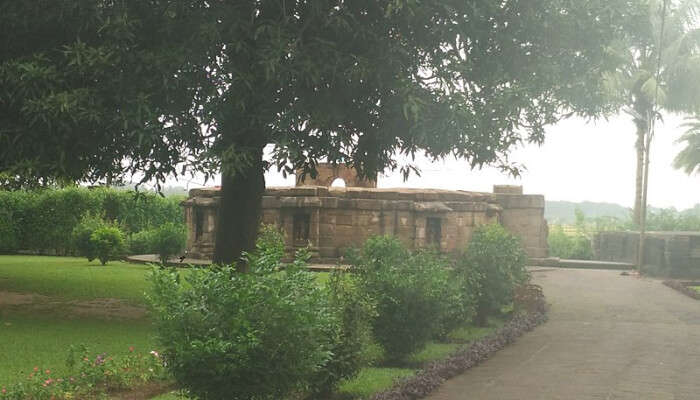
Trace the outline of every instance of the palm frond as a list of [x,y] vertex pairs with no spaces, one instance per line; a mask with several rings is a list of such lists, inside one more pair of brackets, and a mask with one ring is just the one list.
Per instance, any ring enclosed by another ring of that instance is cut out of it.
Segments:
[[696,117],[692,119],[687,119],[685,123],[680,126],[686,128],[686,131],[682,137],[676,143],[685,143],[685,148],[679,152],[675,159],[673,164],[676,169],[682,170],[689,175],[696,173],[700,173],[700,119]]

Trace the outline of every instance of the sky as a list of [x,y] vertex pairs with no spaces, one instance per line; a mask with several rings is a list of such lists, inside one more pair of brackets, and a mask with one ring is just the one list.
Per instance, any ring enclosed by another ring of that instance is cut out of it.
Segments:
[[[437,163],[433,163],[426,159],[416,160],[423,173],[420,177],[412,175],[405,183],[400,173],[381,175],[378,180],[378,186],[382,188],[399,187],[434,188],[491,192],[494,184],[522,185],[526,194],[543,194],[547,200],[587,201],[615,203],[628,207],[633,207],[634,194],[636,155],[634,144],[636,139],[635,128],[629,116],[621,115],[606,120],[590,121],[573,118],[552,126],[547,131],[545,143],[541,146],[527,145],[514,150],[510,156],[511,160],[527,167],[519,179],[514,179],[494,168],[485,168],[481,170],[470,170],[466,162],[452,159]],[[689,176],[673,168],[672,161],[683,145],[673,143],[683,134],[682,117],[666,116],[664,122],[658,125],[655,139],[652,145],[649,196],[649,204],[655,207],[674,207],[680,210],[688,208],[700,202],[700,175]],[[281,174],[271,171],[266,174],[266,186],[293,186],[294,177],[283,178]],[[194,182],[190,182],[189,188],[199,186]]]

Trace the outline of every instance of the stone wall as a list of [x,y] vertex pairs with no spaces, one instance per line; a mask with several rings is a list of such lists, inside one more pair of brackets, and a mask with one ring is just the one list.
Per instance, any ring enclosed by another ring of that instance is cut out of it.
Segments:
[[[651,273],[663,276],[676,277],[700,277],[700,232],[648,232],[645,241],[644,269]],[[595,236],[593,242],[594,252],[596,260],[623,262],[638,264],[639,232],[602,232]]]
[[523,246],[530,258],[544,258],[548,256],[548,225],[544,216],[545,206],[545,198],[541,195],[523,195],[521,186],[494,186],[494,196],[502,210],[499,221],[507,229],[521,238]]
[[[278,225],[285,231],[287,251],[291,254],[296,248],[309,247],[316,261],[331,262],[341,258],[347,248],[360,245],[369,237],[375,235],[394,235],[408,247],[413,249],[434,246],[444,253],[457,252],[466,248],[476,227],[482,224],[498,222],[520,237],[529,256],[533,258],[547,257],[547,226],[544,217],[544,197],[536,195],[525,195],[512,192],[494,194],[473,192],[420,189],[333,188],[318,186],[300,186],[292,188],[267,188],[262,201],[263,214],[262,223]],[[219,202],[219,189],[193,189],[183,205],[189,230],[188,251],[192,257],[212,258],[215,230],[215,217]]]

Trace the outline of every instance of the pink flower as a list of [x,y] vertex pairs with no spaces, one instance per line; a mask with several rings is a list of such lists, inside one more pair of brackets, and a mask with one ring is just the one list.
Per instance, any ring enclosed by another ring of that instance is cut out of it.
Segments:
[[50,374],[51,372],[51,371],[47,369],[45,372],[46,374]]
[[151,354],[158,358],[159,356],[158,352],[154,350],[149,353]]
[[134,350],[134,346],[130,346],[129,348],[129,352],[133,352]]
[[33,369],[34,372],[37,372],[39,370],[37,366],[36,365]]

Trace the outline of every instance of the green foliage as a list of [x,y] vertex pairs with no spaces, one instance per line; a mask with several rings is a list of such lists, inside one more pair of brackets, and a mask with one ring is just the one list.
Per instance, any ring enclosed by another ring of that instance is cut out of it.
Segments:
[[455,296],[451,293],[450,274],[445,260],[433,252],[418,252],[413,254],[404,247],[398,239],[386,236],[369,238],[361,249],[349,252],[348,258],[358,276],[359,287],[376,301],[377,315],[372,324],[374,336],[384,349],[388,360],[396,361],[421,348],[432,338],[441,332],[445,315],[452,312],[451,307],[460,307],[461,303],[452,301]]
[[482,326],[486,324],[488,316],[500,312],[500,308],[508,304],[512,301],[514,287],[530,279],[526,267],[527,256],[521,246],[519,238],[508,232],[500,224],[482,225],[475,230],[466,252],[458,262],[458,269],[467,274],[472,274],[478,277],[480,290],[477,300],[477,307],[476,322]]
[[134,233],[128,236],[127,241],[127,248],[129,253],[138,255],[147,254],[157,254],[154,244],[154,239],[156,232],[154,229],[148,229],[138,232]]
[[[5,50],[0,56],[0,170],[11,176],[35,177],[38,182],[60,178],[76,181],[119,178],[125,174],[143,170],[145,180],[182,172],[176,166],[213,172],[223,163],[232,172],[247,164],[257,144],[276,143],[274,161],[289,171],[301,166],[306,172],[323,156],[335,162],[348,162],[367,172],[399,166],[392,155],[425,149],[433,158],[455,153],[476,165],[501,162],[510,146],[519,142],[523,130],[534,141],[542,141],[543,126],[559,119],[568,109],[587,114],[600,111],[601,73],[612,68],[607,46],[618,32],[620,16],[629,13],[629,2],[620,0],[578,2],[542,0],[537,3],[450,0],[353,2],[255,2],[244,5],[222,2],[193,5],[185,2],[148,4],[136,2],[97,3],[81,0],[66,6],[61,3],[8,2],[0,10],[0,41]],[[298,46],[301,35],[310,46]]]
[[80,250],[75,248],[72,234],[85,215],[100,216],[108,223],[118,225],[127,235],[160,226],[169,222],[184,225],[184,217],[180,205],[181,197],[164,198],[152,193],[140,193],[101,188],[91,189],[76,187],[61,189],[49,189],[26,191],[0,191],[0,228],[15,235],[0,236],[0,251],[31,250],[39,253],[64,255],[73,254]]
[[331,360],[327,332],[334,332],[334,319],[324,290],[317,285],[314,275],[298,267],[299,262],[282,270],[278,269],[280,260],[267,257],[250,263],[250,273],[238,273],[232,265],[192,271],[185,284],[176,271],[154,270],[151,277],[153,290],[150,296],[159,340],[163,347],[168,368],[181,386],[197,397],[209,399],[277,399],[286,397],[289,393],[308,390],[314,377]]
[[250,264],[256,265],[259,268],[267,268],[273,270],[279,268],[279,262],[285,257],[285,249],[284,232],[273,225],[262,225],[256,241],[256,250],[251,253],[245,254]]
[[376,314],[374,302],[367,294],[360,291],[353,276],[346,272],[334,271],[325,285],[326,295],[328,299],[332,320],[326,327],[326,347],[332,356],[330,360],[316,374],[312,379],[311,390],[315,397],[326,398],[337,388],[341,381],[353,378],[357,375],[363,366],[367,365],[371,356],[368,351],[372,342],[371,323]]
[[558,257],[564,259],[591,260],[593,257],[593,253],[591,239],[583,235],[567,235],[561,226],[555,226],[550,230],[548,238],[549,256]]
[[162,265],[165,265],[169,259],[173,256],[181,254],[185,248],[187,237],[186,228],[181,224],[177,224],[170,222],[168,222],[153,231],[151,239],[153,248],[158,255]]
[[652,231],[700,231],[700,213],[691,209],[683,212],[680,212],[673,208],[664,209],[651,210],[647,218],[647,230]]
[[111,226],[104,226],[95,230],[90,237],[90,244],[94,250],[96,258],[99,259],[102,265],[106,265],[108,261],[114,259],[123,254],[124,248],[124,238],[122,233],[117,227]]
[[86,214],[79,223],[73,230],[72,235],[73,245],[78,255],[84,256],[90,261],[94,260],[97,256],[97,248],[95,247],[96,243],[92,239],[93,233],[102,228],[107,226],[101,217],[89,214]]
[[132,347],[128,356],[116,359],[104,353],[96,355],[90,352],[85,345],[71,346],[66,362],[70,370],[70,375],[60,376],[48,369],[34,367],[33,372],[29,373],[26,381],[16,383],[0,390],[0,400],[22,400],[26,399],[41,400],[83,398],[98,398],[111,391],[122,390],[137,385],[164,378],[162,361],[156,351],[150,354],[136,353]]
[[[549,0],[508,2],[449,0],[312,1],[198,2],[175,1],[148,3],[135,1],[99,2],[80,0],[69,3],[3,2],[0,14],[0,80],[0,173],[16,186],[47,185],[55,182],[116,181],[137,175],[143,181],[164,181],[168,176],[199,172],[208,177],[222,171],[222,204],[260,204],[264,172],[271,164],[286,173],[314,174],[319,160],[352,166],[364,177],[389,169],[408,175],[418,166],[397,156],[424,152],[434,160],[452,155],[465,160],[474,168],[492,164],[517,176],[520,166],[508,161],[507,153],[521,141],[543,142],[546,126],[570,115],[598,115],[605,111],[602,76],[618,64],[607,49],[620,30],[619,21],[630,12],[629,0]],[[237,229],[236,247],[221,249],[226,241],[222,233],[214,259],[237,263],[241,252],[253,250],[258,220],[254,207],[238,212],[222,213],[220,227]],[[263,160],[263,147],[273,145],[269,160]]]
[[15,229],[15,225],[12,219],[12,215],[7,210],[0,208],[0,254],[13,252],[18,249],[17,233]]
[[685,146],[676,157],[674,161],[674,167],[682,170],[689,175],[696,173],[700,173],[700,117],[696,114],[692,119],[688,119],[683,126],[686,128],[686,132],[676,143],[681,143],[685,142]]

